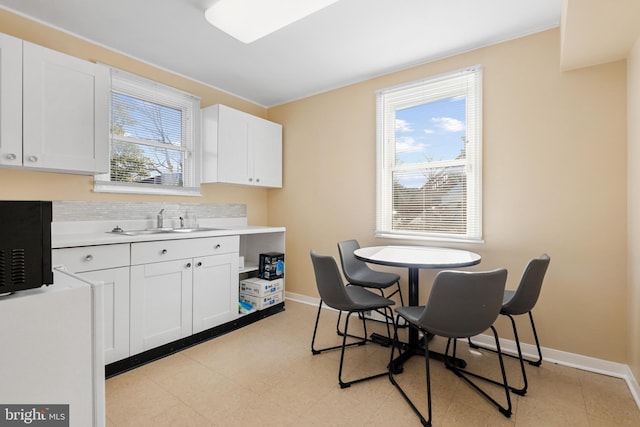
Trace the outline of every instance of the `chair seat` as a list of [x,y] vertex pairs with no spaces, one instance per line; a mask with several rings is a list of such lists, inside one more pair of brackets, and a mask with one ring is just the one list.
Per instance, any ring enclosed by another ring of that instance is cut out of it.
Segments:
[[419,319],[422,315],[424,311],[425,307],[423,306],[406,306],[402,307],[399,307],[394,310],[400,315],[407,321],[412,324],[416,325],[419,323]]
[[365,287],[381,289],[387,288],[396,283],[400,280],[400,276],[396,274],[392,273],[370,270],[360,270],[350,273],[349,282],[353,285],[363,286]]
[[390,306],[396,303],[392,300],[388,299],[357,286],[346,286],[345,289],[352,301],[352,305],[347,307],[339,308],[344,311],[363,311],[370,310],[386,306]]
[[506,315],[521,315],[526,313],[530,311],[529,305],[520,303],[518,305],[518,300],[514,299],[516,295],[516,291],[512,290],[505,290],[502,303],[501,314]]

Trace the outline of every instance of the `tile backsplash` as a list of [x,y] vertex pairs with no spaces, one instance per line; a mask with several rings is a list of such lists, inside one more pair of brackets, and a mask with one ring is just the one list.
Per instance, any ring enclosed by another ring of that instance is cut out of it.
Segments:
[[96,221],[130,219],[128,220],[154,219],[161,209],[164,209],[164,217],[171,218],[184,217],[187,212],[200,218],[241,218],[246,217],[246,204],[210,204],[188,203],[140,202],[105,202],[83,201],[53,201],[53,222],[72,221]]

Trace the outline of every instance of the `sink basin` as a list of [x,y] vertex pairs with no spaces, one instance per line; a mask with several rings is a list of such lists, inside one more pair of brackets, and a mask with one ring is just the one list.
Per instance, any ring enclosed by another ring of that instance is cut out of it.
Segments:
[[196,228],[175,228],[170,231],[173,232],[184,233],[199,232],[206,231],[221,230],[218,228],[211,228],[200,227]]
[[218,228],[197,227],[199,228],[157,228],[138,230],[113,230],[108,233],[114,234],[125,235],[129,236],[148,235],[160,234],[175,233],[189,233],[211,231],[218,230],[222,230]]

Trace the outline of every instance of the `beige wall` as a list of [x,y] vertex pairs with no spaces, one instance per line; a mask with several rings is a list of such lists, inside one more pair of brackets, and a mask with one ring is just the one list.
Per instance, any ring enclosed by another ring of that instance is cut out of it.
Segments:
[[639,38],[628,58],[628,186],[629,250],[628,260],[629,264],[629,288],[628,295],[629,323],[629,357],[628,362],[636,378],[640,378],[640,196],[640,120],[637,119],[640,115],[640,40]]
[[[218,184],[207,184],[202,187],[202,197],[154,196],[93,193],[93,177],[34,172],[8,169],[0,169],[0,199],[99,200],[127,201],[131,200],[155,202],[159,201],[197,203],[243,203],[247,205],[248,222],[252,224],[267,224],[267,190],[247,187]],[[157,68],[36,23],[0,9],[0,32],[14,36],[79,58],[99,62],[137,74],[191,93],[201,97],[201,106],[205,107],[217,103],[222,103],[258,116],[266,117],[266,109],[202,84],[180,77]]]
[[[459,245],[484,256],[478,270],[506,266],[510,273],[509,287],[514,288],[527,260],[547,251],[553,260],[535,314],[543,346],[618,362],[627,360],[626,154],[626,70],[624,61],[570,72],[560,73],[559,29],[555,29],[452,57],[270,109],[269,118],[284,123],[284,190],[269,193],[269,221],[287,226],[287,291],[317,297],[309,253],[310,248],[337,256],[336,241],[355,237],[363,245],[392,243],[373,238],[375,223],[375,90],[475,64],[483,65],[484,245]],[[434,272],[422,271],[423,300]],[[531,342],[530,334],[525,334],[524,340]]]

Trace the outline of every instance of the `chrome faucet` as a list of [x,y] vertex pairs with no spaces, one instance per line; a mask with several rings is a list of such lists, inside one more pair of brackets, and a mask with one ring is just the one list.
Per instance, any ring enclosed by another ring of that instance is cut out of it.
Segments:
[[163,228],[163,213],[165,209],[161,209],[161,210],[157,215],[157,228]]

